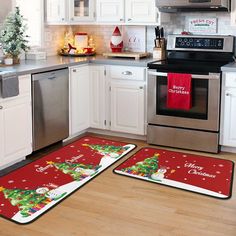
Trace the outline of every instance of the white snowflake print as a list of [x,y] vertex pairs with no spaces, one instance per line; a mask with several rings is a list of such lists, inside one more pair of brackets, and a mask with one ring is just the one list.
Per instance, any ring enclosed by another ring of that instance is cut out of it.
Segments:
[[221,172],[220,171],[216,171],[217,174],[221,174]]
[[13,180],[9,180],[8,183],[11,184],[15,182]]
[[85,142],[86,140],[86,142],[91,140],[89,139],[84,139]]
[[224,167],[224,165],[222,164],[217,165],[220,167]]
[[187,181],[187,178],[184,178],[185,181]]
[[22,181],[23,182],[27,182],[24,178]]
[[171,158],[175,159],[177,157],[174,156]]
[[76,146],[72,145],[69,147],[73,148]]
[[60,160],[62,158],[60,157],[56,157],[57,160]]
[[170,161],[167,160],[164,162],[168,163]]
[[178,166],[177,165],[177,169],[180,169],[182,167]]
[[5,204],[1,204],[0,206],[2,207],[6,205]]
[[204,178],[202,178],[202,180],[207,180]]
[[35,168],[36,166],[36,168],[40,166],[38,165],[34,165]]
[[150,151],[148,149],[144,149],[145,152]]
[[187,155],[183,155],[183,157],[187,157]]

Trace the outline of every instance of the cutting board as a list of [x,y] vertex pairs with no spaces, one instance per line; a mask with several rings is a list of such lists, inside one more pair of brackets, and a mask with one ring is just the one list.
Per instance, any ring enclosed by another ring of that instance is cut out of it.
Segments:
[[120,52],[115,53],[110,52],[106,53],[103,53],[103,56],[108,57],[117,57],[130,58],[134,58],[135,60],[139,60],[141,58],[148,57],[149,55],[149,53],[135,52],[122,52],[118,53]]

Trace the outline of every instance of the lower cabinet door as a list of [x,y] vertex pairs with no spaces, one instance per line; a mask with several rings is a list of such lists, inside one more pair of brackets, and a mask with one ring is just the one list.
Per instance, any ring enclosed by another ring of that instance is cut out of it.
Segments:
[[89,128],[89,119],[90,121],[89,114],[89,68],[86,64],[86,66],[79,66],[75,68],[70,68],[70,134],[71,136]]
[[30,99],[26,98],[19,99],[15,99],[11,101],[1,104],[0,117],[0,149],[1,147],[0,156],[0,160],[1,166],[7,165],[16,161],[24,157],[32,152],[32,115],[31,103]]
[[224,116],[222,132],[223,132],[223,142],[220,144],[227,146],[236,147],[236,103],[236,89],[230,89],[225,92],[224,111]]
[[144,116],[145,92],[144,84],[135,82],[136,83],[123,83],[111,82],[111,130],[116,131],[140,135],[144,135],[144,123],[145,121]]

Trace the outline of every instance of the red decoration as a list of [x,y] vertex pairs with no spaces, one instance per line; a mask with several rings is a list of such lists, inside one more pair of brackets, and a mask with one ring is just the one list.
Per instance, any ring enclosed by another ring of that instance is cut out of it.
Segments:
[[120,31],[118,27],[116,27],[113,33],[111,38],[110,45],[112,52],[121,52],[123,48],[123,41]]

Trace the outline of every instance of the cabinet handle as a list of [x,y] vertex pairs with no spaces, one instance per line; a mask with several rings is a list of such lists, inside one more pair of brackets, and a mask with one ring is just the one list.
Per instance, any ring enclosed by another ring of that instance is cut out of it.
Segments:
[[73,69],[74,74],[76,72],[78,71],[75,69]]
[[143,90],[143,87],[141,86],[138,88],[141,90]]
[[3,106],[0,106],[0,110],[4,109],[3,108]]
[[226,93],[226,96],[230,96],[231,94],[230,93]]
[[123,21],[122,17],[120,20],[121,21]]
[[64,18],[60,19],[63,21],[66,19]]
[[130,18],[128,18],[128,21],[132,21],[132,19]]
[[125,71],[121,73],[124,75],[130,75],[134,74],[130,71]]
[[71,18],[71,21],[75,20],[73,19],[75,18]]

